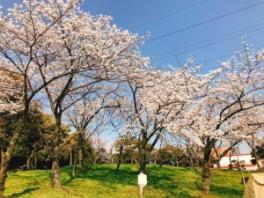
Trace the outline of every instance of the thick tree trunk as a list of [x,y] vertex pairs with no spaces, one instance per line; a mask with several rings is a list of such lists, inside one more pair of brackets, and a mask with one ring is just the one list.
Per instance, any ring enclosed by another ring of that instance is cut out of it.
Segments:
[[60,173],[59,160],[55,160],[55,158],[52,162],[52,166],[51,179],[51,186],[55,188],[60,187]]
[[140,155],[140,167],[139,171],[146,174],[147,172],[147,153],[146,148],[141,148]]
[[123,149],[124,145],[122,143],[120,146],[118,158],[117,164],[116,171],[119,171],[121,163],[122,163],[122,161]]
[[1,160],[0,175],[0,198],[3,198],[3,194],[5,189],[6,178],[7,180],[8,165],[10,161],[11,157],[12,154],[18,139],[19,138],[22,131],[15,133],[12,137],[5,153],[2,148],[1,156]]
[[0,198],[3,198],[3,194],[5,189],[5,185],[7,177],[8,166],[10,159],[10,154],[6,152],[2,152],[1,157],[1,161],[0,178]]
[[158,134],[157,135],[151,145],[150,148],[147,149],[146,147],[149,140],[148,139],[147,134],[146,132],[142,132],[142,143],[143,144],[139,145],[139,155],[140,159],[139,165],[140,163],[140,167],[139,171],[145,173],[146,175],[147,171],[147,168],[148,156],[151,152],[157,143],[160,137],[160,133]]
[[52,162],[51,179],[51,186],[55,188],[57,188],[61,186],[60,181],[60,173],[59,156],[59,145],[61,141],[61,114],[55,114],[56,122],[55,139],[54,143],[55,145],[53,148],[52,154],[53,154],[52,158]]
[[13,134],[8,146],[7,147],[5,152],[3,148],[1,148],[1,157],[0,176],[0,198],[3,198],[3,194],[5,189],[5,185],[8,174],[8,165],[10,161],[11,157],[17,142],[20,137],[21,134],[26,127],[30,120],[28,119],[29,103],[30,101],[25,100],[25,106],[23,116],[23,128],[17,132]]
[[58,146],[55,146],[52,162],[51,179],[51,186],[55,188],[57,188],[61,186],[60,183],[60,168],[59,163],[58,148],[59,150]]
[[211,154],[212,148],[210,144],[209,142],[206,146],[205,144],[204,153],[202,169],[202,189],[205,194],[209,194],[210,190],[211,174]]
[[146,175],[147,171],[147,168],[148,156],[151,152],[157,143],[160,137],[161,129],[159,132],[156,136],[150,147],[150,148],[147,149],[146,147],[149,140],[149,137],[147,137],[147,133],[145,132],[141,133],[143,134],[142,137],[142,145],[139,146],[140,162],[140,170],[138,171],[145,173]]
[[210,169],[211,165],[211,163],[209,162],[205,162],[203,163],[202,172],[202,187],[205,194],[209,194],[210,189],[211,175]]

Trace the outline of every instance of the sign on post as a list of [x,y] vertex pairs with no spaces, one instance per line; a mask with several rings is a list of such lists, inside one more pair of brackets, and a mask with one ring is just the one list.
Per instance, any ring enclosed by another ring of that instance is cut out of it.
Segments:
[[140,173],[138,176],[138,183],[140,190],[140,197],[142,198],[143,196],[143,189],[147,184],[147,175],[141,172]]

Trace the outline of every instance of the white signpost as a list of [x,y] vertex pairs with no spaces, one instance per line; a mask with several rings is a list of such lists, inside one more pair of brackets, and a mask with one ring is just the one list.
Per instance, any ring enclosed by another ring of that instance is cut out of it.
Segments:
[[140,197],[143,198],[143,189],[147,184],[147,175],[141,172],[140,173],[138,176],[138,183],[140,190]]

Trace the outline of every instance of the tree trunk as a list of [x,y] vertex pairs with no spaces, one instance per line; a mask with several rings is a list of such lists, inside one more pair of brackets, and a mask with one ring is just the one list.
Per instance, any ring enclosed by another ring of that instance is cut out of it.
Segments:
[[161,169],[162,165],[162,147],[163,139],[162,137],[161,142],[159,148],[158,154],[159,162],[159,166]]
[[26,169],[29,170],[31,169],[30,160],[30,155],[27,159],[26,164]]
[[80,168],[83,172],[84,168],[84,158],[83,149],[81,148],[78,153],[79,161]]
[[33,165],[34,166],[32,162],[33,159],[34,161],[34,150],[32,150],[28,158],[27,159],[26,165],[27,169],[28,170],[32,169]]
[[212,148],[210,144],[208,143],[209,144],[205,145],[204,152],[203,162],[202,169],[202,189],[203,191],[206,195],[209,194],[210,189],[211,173],[211,154]]
[[0,176],[0,198],[3,198],[3,194],[5,189],[5,184],[7,176],[8,166],[9,163],[14,149],[18,139],[19,138],[22,131],[22,130],[18,132],[17,132],[13,135],[7,148],[6,152],[3,151],[3,148],[1,154],[1,159]]
[[110,153],[110,163],[113,164],[113,146],[111,146]]
[[221,169],[220,161],[221,159],[219,152],[217,149],[217,148],[214,147],[213,150],[214,148],[214,152],[217,159],[216,160],[217,169]]
[[54,160],[52,161],[52,165],[51,180],[51,186],[55,188],[60,187],[60,173],[59,160]]
[[5,189],[5,185],[6,181],[8,168],[8,164],[10,160],[10,156],[9,153],[5,152],[2,152],[1,157],[1,161],[0,178],[0,198],[3,198],[3,194]]
[[217,169],[221,169],[220,160],[217,160],[216,166],[217,164]]
[[257,154],[255,158],[258,169],[262,167],[259,157],[258,158]]
[[60,168],[59,163],[58,148],[59,150],[58,146],[55,146],[53,158],[52,163],[51,180],[51,186],[55,188],[62,186],[60,184]]
[[70,154],[69,159],[70,157],[69,161],[69,165],[72,166],[73,164],[73,150],[71,146],[70,150]]
[[139,145],[140,163],[140,170],[138,171],[145,173],[146,175],[147,171],[147,168],[148,156],[151,152],[157,143],[160,137],[161,129],[158,134],[156,136],[149,149],[146,148],[147,144],[149,140],[148,141],[147,133],[144,131],[142,131],[142,145]]
[[37,169],[37,165],[38,161],[37,157],[37,153],[36,151],[34,157],[34,161],[33,168],[36,169]]
[[117,164],[116,171],[119,171],[121,163],[122,163],[122,159],[123,149],[124,145],[121,143],[119,151],[118,160]]
[[203,163],[202,172],[202,184],[203,190],[205,194],[209,194],[210,188],[210,184],[211,176],[210,169],[211,163],[209,162],[205,162]]
[[139,171],[146,174],[147,172],[147,154],[146,147],[145,149],[144,147],[140,149],[140,167]]
[[194,168],[194,164],[192,156],[190,158],[190,166],[192,170]]
[[260,161],[260,160],[257,154],[256,149],[255,147],[252,147],[252,157],[254,157],[256,161],[256,166],[257,164],[258,169],[262,167]]
[[232,153],[230,153],[229,156],[229,169],[233,169],[234,168],[232,163],[231,156],[232,158]]
[[72,168],[72,176],[75,177],[76,177],[76,167],[77,161],[77,157],[75,154]]
[[133,165],[134,162],[133,157],[134,159],[133,152],[133,151],[131,151],[130,160],[131,165]]
[[60,181],[60,173],[59,156],[59,145],[61,141],[61,114],[55,114],[56,124],[55,135],[55,139],[54,143],[55,145],[53,148],[52,154],[53,154],[52,158],[52,162],[51,179],[51,186],[55,188],[57,188],[61,186]]

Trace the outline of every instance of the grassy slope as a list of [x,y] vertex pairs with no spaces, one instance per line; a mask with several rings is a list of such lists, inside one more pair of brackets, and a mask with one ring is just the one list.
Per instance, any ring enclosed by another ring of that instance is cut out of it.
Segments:
[[[33,198],[120,198],[138,198],[137,175],[137,166],[122,165],[119,174],[115,174],[114,165],[99,165],[84,173],[80,174],[77,178],[70,178],[70,168],[63,168],[62,173],[62,178],[63,188],[58,190],[51,189],[49,183],[49,170],[20,171],[15,173],[10,173],[7,182],[7,188],[5,193],[6,197]],[[149,168],[149,184],[144,193],[145,194],[144,198],[176,198],[201,197],[201,194],[199,190],[200,182],[199,174],[189,169],[165,166],[162,168],[151,166]],[[242,197],[243,191],[243,185],[240,184],[241,177],[239,172],[229,171],[214,171],[214,175],[211,188],[212,189],[210,198],[238,198]]]

